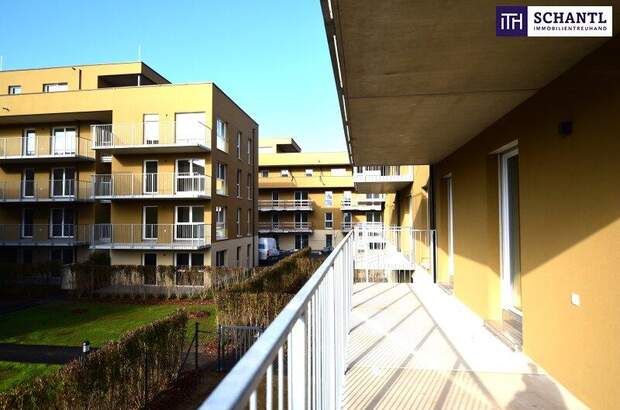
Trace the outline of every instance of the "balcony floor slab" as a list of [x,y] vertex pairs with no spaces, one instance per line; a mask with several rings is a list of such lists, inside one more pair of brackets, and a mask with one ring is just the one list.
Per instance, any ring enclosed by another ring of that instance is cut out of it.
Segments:
[[452,296],[448,295],[431,282],[426,273],[417,271],[413,283],[356,283],[354,288],[351,330],[347,350],[347,368],[343,408],[488,409],[509,408],[582,409],[587,408],[525,355],[511,350],[489,332],[480,319]]

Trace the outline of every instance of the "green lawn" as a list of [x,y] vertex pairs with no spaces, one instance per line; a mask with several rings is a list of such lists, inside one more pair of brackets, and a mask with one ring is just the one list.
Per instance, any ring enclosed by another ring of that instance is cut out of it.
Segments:
[[[195,321],[199,321],[201,330],[215,331],[216,317],[214,305],[175,305],[171,304],[151,305],[82,302],[58,302],[31,308],[2,316],[0,320],[0,343],[41,344],[56,345],[81,346],[83,340],[89,340],[93,346],[100,346],[108,341],[117,339],[125,332],[164,317],[183,307],[191,312],[209,312],[208,316],[204,314],[198,319],[191,319],[188,323],[188,337],[193,335]],[[0,392],[24,380],[41,375],[58,367],[39,364],[26,364],[7,362],[0,362]]]

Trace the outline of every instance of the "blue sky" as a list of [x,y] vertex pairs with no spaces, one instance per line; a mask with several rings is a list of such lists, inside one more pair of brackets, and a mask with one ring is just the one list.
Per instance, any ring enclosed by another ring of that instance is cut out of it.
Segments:
[[70,0],[3,0],[0,16],[0,53],[4,58],[4,69],[8,69],[137,60],[138,45],[142,45],[142,60],[173,82],[214,81],[259,123],[261,136],[294,136],[304,149],[310,151],[337,151],[346,149],[319,0],[204,0],[200,1],[180,0],[102,0],[98,1]]

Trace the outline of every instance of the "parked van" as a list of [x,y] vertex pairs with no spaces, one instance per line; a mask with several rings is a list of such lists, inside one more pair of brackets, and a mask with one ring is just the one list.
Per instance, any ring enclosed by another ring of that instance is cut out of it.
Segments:
[[266,261],[278,257],[280,253],[277,247],[277,244],[275,238],[259,238],[258,249],[259,257],[259,261]]

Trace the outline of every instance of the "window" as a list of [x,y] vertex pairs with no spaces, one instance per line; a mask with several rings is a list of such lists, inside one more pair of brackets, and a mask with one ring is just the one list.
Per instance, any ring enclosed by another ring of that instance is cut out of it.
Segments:
[[22,89],[20,85],[11,85],[9,86],[8,87],[8,94],[14,95],[17,94],[21,94],[22,90]]
[[325,191],[324,204],[325,206],[332,207],[333,205],[333,191]]
[[251,256],[251,246],[249,243],[246,248],[246,257],[247,267],[250,268],[253,266],[253,262]]
[[248,164],[252,164],[253,163],[252,158],[252,146],[253,148],[252,139],[250,138],[248,138],[247,145],[247,160]]
[[333,229],[333,213],[331,212],[326,212],[325,215],[325,228],[328,229]]
[[145,194],[153,194],[158,192],[158,160],[144,160],[144,172],[143,189]]
[[252,213],[252,209],[248,209],[247,212],[247,234],[250,236],[252,233],[251,219]]
[[21,194],[23,198],[33,198],[35,191],[35,173],[34,168],[24,168],[22,176]]
[[158,206],[143,206],[143,240],[156,240],[158,237]]
[[144,141],[145,144],[159,144],[159,114],[144,114],[143,117],[144,125],[143,123]]
[[295,237],[295,248],[298,249],[302,249],[308,247],[308,234],[296,234]]
[[204,206],[177,206],[175,209],[176,216],[175,235],[175,239],[179,240],[190,239],[200,239],[204,238]]
[[205,172],[205,159],[180,159],[176,161],[176,192],[205,192],[206,179],[204,178]]
[[[205,114],[204,112],[198,112],[194,113],[175,113],[175,142],[178,144],[204,144],[206,139]],[[171,143],[173,141],[167,141],[167,143]]]
[[251,200],[252,198],[252,192],[253,180],[252,175],[253,174],[249,173],[247,175],[247,182],[246,180],[247,188],[247,196],[248,200]]
[[236,146],[237,158],[240,159],[241,159],[241,152],[242,136],[242,132],[238,130],[237,135]]
[[260,171],[261,173],[261,177],[266,178],[269,176],[269,171],[266,169],[264,169]]
[[225,266],[226,260],[226,250],[216,251],[216,267],[221,267]]
[[76,145],[77,135],[76,128],[72,127],[57,127],[52,130],[52,155],[74,155],[76,152]]
[[227,184],[226,180],[227,170],[227,165],[218,161],[217,166],[216,191],[220,195],[227,195]]
[[75,192],[75,168],[53,168],[51,172],[51,197],[69,197],[74,196]]
[[60,262],[64,265],[68,265],[74,263],[74,252],[73,248],[57,248],[51,250],[50,259],[56,262]]
[[240,267],[241,249],[240,245],[239,247],[236,248],[236,267]]
[[295,191],[294,194],[295,206],[307,206],[308,204],[308,191]]
[[332,168],[331,171],[331,175],[334,176],[346,176],[346,169],[344,168]]
[[145,268],[144,271],[144,285],[156,285],[157,283],[156,275],[157,259],[157,253],[145,253],[143,256],[143,264]]
[[278,227],[279,223],[279,214],[277,213],[272,213],[271,216],[271,222],[273,227]]
[[313,169],[306,169],[305,171],[305,175],[311,177],[309,176],[313,176]]
[[274,201],[274,202],[279,200],[279,192],[277,191],[272,191],[272,201]]
[[236,190],[237,198],[241,198],[242,197],[241,192],[241,186],[242,172],[241,170],[237,170],[236,186]]
[[333,235],[331,234],[326,234],[325,239],[325,247],[328,248],[332,248],[333,246]]
[[226,234],[226,207],[216,206],[216,239],[225,239],[227,235]]
[[52,83],[44,84],[43,87],[43,92],[52,92],[67,91],[68,89],[68,83],[64,82],[66,83]]
[[217,145],[217,149],[222,150],[220,151],[228,152],[227,124],[226,122],[219,118],[216,118],[216,129]]
[[287,169],[282,169],[280,172],[281,176],[283,177],[287,177],[291,174],[289,174],[289,170]]
[[237,236],[240,237],[241,235],[241,224],[240,226],[241,220],[241,208],[237,208],[236,215],[236,224]]
[[175,257],[175,267],[200,267],[204,266],[204,253],[177,253]]
[[74,228],[75,215],[73,209],[59,208],[55,208],[50,210],[51,232],[51,237],[60,238],[72,238],[74,235]]
[[34,227],[33,223],[34,219],[34,210],[30,208],[25,208],[27,209],[23,209],[22,214],[21,237],[24,238],[32,238],[33,236]]
[[36,154],[36,131],[33,129],[26,129],[23,134],[22,147],[22,154],[25,156],[31,156]]

